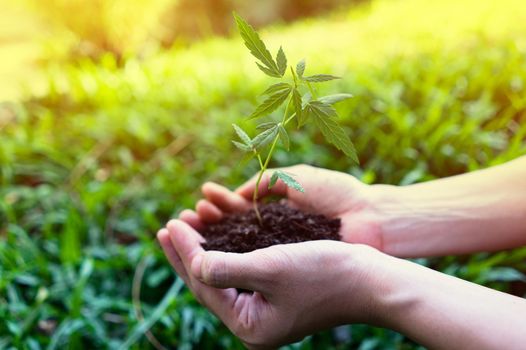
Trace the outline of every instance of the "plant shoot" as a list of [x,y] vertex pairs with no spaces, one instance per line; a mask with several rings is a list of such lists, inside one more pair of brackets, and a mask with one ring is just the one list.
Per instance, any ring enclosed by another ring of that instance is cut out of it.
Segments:
[[[278,50],[275,59],[255,30],[243,19],[234,12],[234,17],[239,31],[246,46],[257,60],[256,64],[261,71],[278,81],[267,88],[262,94],[265,98],[247,119],[254,120],[269,119],[255,126],[261,132],[252,138],[239,125],[233,124],[234,129],[240,140],[232,141],[235,146],[248,154],[250,158],[255,157],[258,161],[260,169],[257,177],[253,200],[254,210],[261,225],[262,221],[258,208],[259,186],[263,175],[267,168],[279,141],[288,152],[290,145],[290,141],[287,128],[292,121],[298,129],[309,123],[313,123],[321,132],[327,141],[332,144],[356,162],[358,162],[355,149],[350,139],[338,122],[338,115],[332,104],[351,98],[352,94],[342,93],[318,97],[313,85],[340,78],[329,74],[305,75],[306,64],[305,60],[298,61],[296,67],[288,66],[286,55],[282,47]],[[294,178],[292,174],[277,170],[272,173],[269,185],[270,189],[280,178],[288,187],[304,193],[303,187]],[[278,110],[282,111],[278,120],[271,115]]]

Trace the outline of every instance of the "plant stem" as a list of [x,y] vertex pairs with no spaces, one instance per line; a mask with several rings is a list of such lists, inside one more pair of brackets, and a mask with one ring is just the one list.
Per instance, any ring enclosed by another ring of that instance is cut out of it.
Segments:
[[254,151],[256,154],[257,158],[259,162],[260,168],[263,168],[263,164],[261,156],[255,149]]
[[[275,149],[275,147],[279,138],[279,132],[275,137],[273,141],[270,149],[264,164],[261,164],[261,158],[258,154],[258,160],[259,158],[261,168],[257,178],[253,195],[253,205],[260,227],[262,224],[262,219],[259,210],[257,202],[259,198],[259,186],[263,176],[268,167],[268,165]],[[281,124],[285,125],[287,121],[287,115],[291,101],[292,101],[292,94],[288,101],[282,120]]]
[[298,84],[296,75],[292,66],[290,66],[291,73],[293,77],[294,83],[294,87],[297,88],[298,88]]
[[307,82],[307,86],[309,90],[311,93],[313,99],[317,98],[316,97],[316,94],[311,84],[309,84],[311,83],[307,81],[306,84]]

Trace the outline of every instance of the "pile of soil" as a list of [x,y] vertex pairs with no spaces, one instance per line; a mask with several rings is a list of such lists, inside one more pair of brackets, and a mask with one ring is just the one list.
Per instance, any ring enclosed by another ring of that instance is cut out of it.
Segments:
[[306,213],[276,202],[260,205],[259,209],[262,219],[262,225],[259,224],[255,211],[251,210],[246,212],[227,215],[220,222],[209,225],[200,232],[207,242],[203,246],[205,250],[217,250],[227,252],[243,253],[279,244],[294,243],[313,240],[340,240],[339,232],[341,224],[340,219],[330,219],[322,215]]

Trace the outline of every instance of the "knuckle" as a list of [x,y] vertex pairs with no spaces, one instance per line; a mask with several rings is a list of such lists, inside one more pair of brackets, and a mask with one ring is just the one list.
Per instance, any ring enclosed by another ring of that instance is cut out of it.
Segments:
[[225,263],[223,259],[219,259],[211,257],[212,258],[206,258],[203,262],[204,265],[203,270],[203,277],[206,282],[215,285],[223,285],[227,280],[227,268]]

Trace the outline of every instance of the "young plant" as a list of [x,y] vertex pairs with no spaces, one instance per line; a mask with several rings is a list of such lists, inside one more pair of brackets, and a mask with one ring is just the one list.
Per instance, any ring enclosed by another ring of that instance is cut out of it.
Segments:
[[[286,78],[287,66],[287,58],[281,46],[277,52],[275,60],[256,31],[243,19],[234,12],[235,21],[246,46],[257,60],[256,64],[263,73],[280,81],[266,88],[262,95],[267,96],[248,118],[252,120],[267,117],[284,105],[284,110],[279,121],[271,120],[258,124],[256,129],[262,131],[252,139],[239,125],[233,124],[234,130],[241,141],[232,141],[235,146],[248,154],[249,158],[256,157],[260,167],[253,196],[254,210],[261,225],[262,221],[258,206],[258,189],[263,175],[267,168],[279,140],[288,152],[290,144],[287,128],[288,124],[294,121],[298,129],[311,122],[320,130],[326,140],[342,151],[354,161],[358,162],[355,149],[350,139],[341,126],[337,122],[338,115],[332,104],[351,98],[351,94],[342,93],[319,97],[312,85],[340,78],[335,76],[327,74],[304,75],[306,66],[305,60],[299,61],[295,68],[290,65],[290,78]],[[300,192],[304,192],[303,187],[294,179],[292,174],[277,170],[270,177],[269,189],[280,179],[289,187]],[[271,145],[265,156],[264,151]]]

